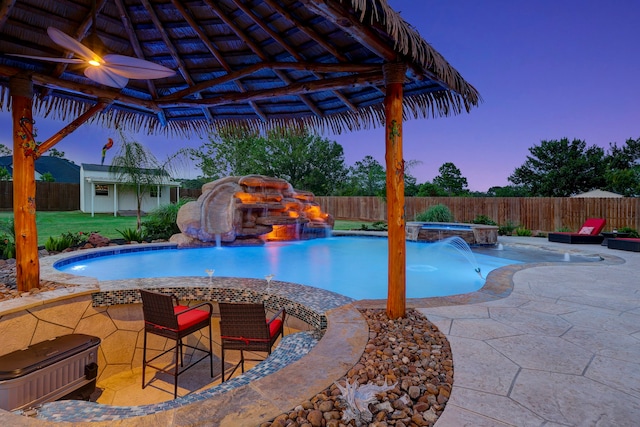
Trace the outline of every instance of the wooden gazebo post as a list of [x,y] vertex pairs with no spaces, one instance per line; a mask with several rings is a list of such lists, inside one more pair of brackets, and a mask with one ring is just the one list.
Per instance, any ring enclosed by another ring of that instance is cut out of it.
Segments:
[[38,146],[35,141],[33,133],[32,104],[33,92],[33,83],[29,77],[18,75],[12,77],[10,81],[10,92],[12,103],[13,141],[13,201],[16,254],[16,273],[17,289],[23,293],[39,286],[40,276],[36,219],[36,199],[35,162],[37,158],[96,114],[104,110],[112,101],[105,98],[99,98],[97,103],[64,128]]
[[404,203],[404,165],[402,145],[403,103],[403,86],[406,70],[406,63],[386,63],[383,68],[386,88],[385,104],[386,127],[385,131],[386,141],[386,186],[388,230],[388,287],[387,314],[389,318],[394,319],[404,316],[406,311],[406,253]]
[[33,135],[32,105],[33,91],[33,85],[30,78],[23,76],[13,76],[10,81],[10,91],[12,106],[13,138],[13,203],[16,252],[16,277],[18,290],[23,292],[39,286],[39,266],[36,221],[36,196],[35,173],[36,144]]

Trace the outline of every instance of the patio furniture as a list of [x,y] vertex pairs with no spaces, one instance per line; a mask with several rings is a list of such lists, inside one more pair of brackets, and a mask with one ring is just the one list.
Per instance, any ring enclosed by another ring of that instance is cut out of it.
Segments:
[[613,231],[611,232],[602,232],[600,233],[604,238],[601,244],[603,246],[608,246],[608,240],[614,238],[624,238],[629,237],[629,233],[623,232]]
[[256,303],[219,303],[220,315],[221,355],[221,362],[222,382],[226,381],[224,363],[226,350],[240,350],[240,361],[235,366],[227,378],[230,378],[240,365],[243,374],[245,360],[254,361],[260,361],[264,359],[249,359],[244,357],[244,351],[252,351],[265,352],[270,356],[272,347],[278,337],[284,335],[283,329],[286,313],[284,308],[279,310],[271,319],[267,319],[264,304]]
[[[146,388],[145,379],[146,366],[174,376],[174,398],[177,398],[178,376],[199,362],[208,357],[210,358],[210,374],[213,379],[212,331],[211,326],[211,316],[214,308],[211,303],[206,302],[195,305],[191,307],[180,305],[176,296],[171,294],[164,294],[141,289],[140,293],[143,303],[144,329],[142,388]],[[176,344],[147,361],[147,337],[149,333],[173,340]],[[183,339],[189,335],[203,328],[209,328],[209,350],[185,343]],[[187,347],[196,351],[205,352],[204,356],[184,367],[183,347]],[[173,360],[174,366],[172,370],[149,363],[172,351],[174,352]],[[207,306],[207,310],[199,309]],[[184,368],[179,370],[179,366]]]
[[557,232],[548,234],[548,241],[553,242],[576,244],[601,244],[605,236],[600,235],[606,223],[605,218],[588,218],[583,224],[577,233],[567,232]]
[[606,246],[610,249],[616,249],[623,250],[627,251],[640,252],[640,238],[609,238]]

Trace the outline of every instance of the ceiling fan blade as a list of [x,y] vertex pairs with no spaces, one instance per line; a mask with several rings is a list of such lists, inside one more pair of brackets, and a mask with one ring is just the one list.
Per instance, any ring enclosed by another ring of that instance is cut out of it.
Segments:
[[14,54],[7,54],[7,55],[19,57],[32,59],[52,62],[67,63],[72,63],[76,64],[81,63],[86,63],[86,61],[82,59],[74,58],[68,58],[48,57],[34,56],[30,55]]
[[84,71],[85,76],[94,81],[101,84],[112,87],[117,88],[124,88],[127,84],[129,79],[123,76],[117,74],[104,66],[88,66]]
[[103,58],[106,67],[114,72],[122,76],[133,79],[155,79],[169,77],[175,75],[175,71],[163,66],[143,59],[115,54],[106,54]]
[[90,49],[78,41],[59,30],[53,27],[48,27],[47,32],[52,41],[69,51],[74,53],[87,61],[92,60],[102,62],[100,56],[95,53]]

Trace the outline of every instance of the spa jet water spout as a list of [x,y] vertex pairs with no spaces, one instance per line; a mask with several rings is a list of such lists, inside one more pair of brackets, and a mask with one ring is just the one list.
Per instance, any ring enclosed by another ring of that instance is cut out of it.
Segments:
[[439,241],[434,243],[434,247],[450,247],[458,251],[462,255],[464,256],[474,269],[475,272],[479,275],[481,279],[485,279],[481,273],[481,269],[469,245],[465,240],[458,236],[452,236]]

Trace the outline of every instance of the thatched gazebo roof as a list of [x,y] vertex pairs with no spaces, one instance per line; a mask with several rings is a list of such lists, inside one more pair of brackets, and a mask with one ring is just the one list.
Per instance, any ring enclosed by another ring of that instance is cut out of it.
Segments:
[[[301,124],[319,131],[340,132],[385,125],[389,254],[389,294],[386,312],[393,318],[405,315],[405,270],[404,163],[402,152],[402,122],[406,119],[445,116],[468,111],[479,103],[479,94],[459,73],[383,0],[6,0],[0,4],[0,110],[12,111],[14,154],[14,207],[18,288],[22,291],[40,286],[35,205],[34,160],[88,120],[124,130],[171,135],[203,134],[218,126],[233,125],[260,129]],[[32,115],[73,121],[39,145],[34,140]],[[115,73],[118,59],[108,59],[108,54],[123,55],[126,66],[141,58],[162,71],[163,76],[137,80],[139,69],[126,68],[126,75]],[[51,62],[40,57],[53,57],[74,63]],[[35,56],[41,59],[26,58],[10,54]]]
[[[255,126],[286,124],[300,121],[317,129],[339,132],[384,124],[384,81],[382,65],[387,62],[405,62],[409,65],[404,86],[404,117],[446,116],[468,110],[478,104],[478,92],[459,73],[383,0],[163,0],[76,0],[70,1],[18,0],[5,2],[0,14],[0,109],[9,110],[8,78],[22,70],[31,73],[36,90],[34,115],[66,120],[75,117],[102,98],[112,100],[110,107],[92,120],[110,127],[115,126],[157,134],[178,134],[207,131],[210,125],[240,121]],[[96,34],[109,52],[146,59],[177,71],[175,76],[157,80],[133,80],[121,91],[99,85],[85,77],[81,66],[55,63],[3,55],[9,53],[55,57],[72,56],[48,37],[46,30],[51,26],[90,46]],[[97,23],[93,27],[94,10]]]

